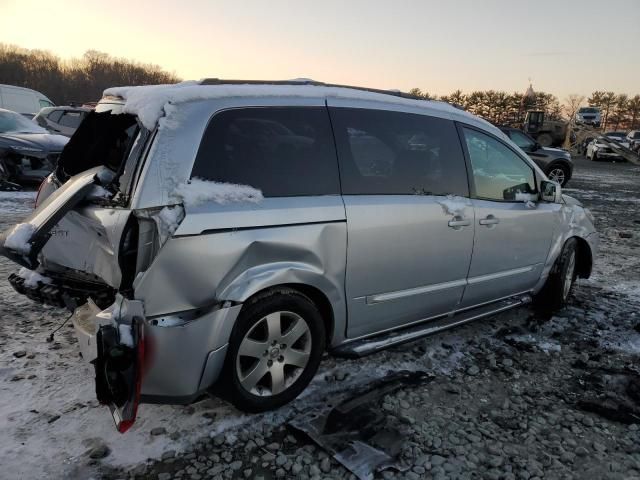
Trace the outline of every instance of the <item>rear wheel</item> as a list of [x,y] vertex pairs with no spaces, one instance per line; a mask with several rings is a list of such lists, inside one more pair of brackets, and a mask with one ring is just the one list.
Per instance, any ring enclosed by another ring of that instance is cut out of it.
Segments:
[[560,184],[561,187],[564,187],[568,179],[569,175],[569,170],[565,167],[561,165],[555,165],[550,168],[547,173],[547,176],[550,180]]
[[241,312],[231,337],[225,367],[225,377],[231,402],[238,408],[245,411],[256,412],[278,408],[297,397],[309,383],[317,371],[325,345],[325,334],[323,322],[318,310],[309,298],[294,290],[282,289],[258,297],[245,306]]
[[565,242],[561,253],[555,263],[543,288],[536,296],[535,301],[536,306],[541,310],[551,312],[561,309],[566,305],[568,299],[577,274],[576,264],[577,260],[577,243],[575,238],[571,238]]

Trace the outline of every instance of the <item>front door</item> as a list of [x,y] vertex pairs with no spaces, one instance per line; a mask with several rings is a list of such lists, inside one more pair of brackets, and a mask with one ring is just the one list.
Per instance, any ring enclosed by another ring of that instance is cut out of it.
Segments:
[[348,235],[345,290],[348,304],[348,337],[354,338],[452,312],[461,299],[470,262],[473,240],[474,214],[468,195],[468,186],[463,154],[453,122],[423,115],[370,109],[339,108],[339,100],[330,100],[330,111],[337,142]]
[[471,128],[464,127],[462,130],[473,173],[473,200],[476,222],[473,254],[466,288],[461,307],[468,307],[530,290],[538,280],[547,257],[553,232],[555,215],[558,205],[538,202],[535,174],[534,169],[514,150],[496,138]]

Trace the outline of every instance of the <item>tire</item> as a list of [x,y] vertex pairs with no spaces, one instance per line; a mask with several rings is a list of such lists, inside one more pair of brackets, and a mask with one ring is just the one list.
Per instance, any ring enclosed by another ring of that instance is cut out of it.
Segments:
[[539,135],[538,135],[537,139],[536,139],[539,144],[544,147],[549,147],[551,146],[553,142],[553,138],[551,134],[547,133],[543,133]]
[[573,284],[577,276],[576,264],[577,262],[577,242],[574,238],[570,238],[565,243],[562,250],[551,271],[544,286],[535,298],[535,305],[538,310],[549,312],[554,312],[561,309],[565,306],[570,295]]
[[561,187],[564,187],[568,181],[570,175],[569,170],[566,166],[562,165],[553,165],[545,172],[549,180],[559,183]]
[[248,412],[260,412],[278,408],[296,398],[310,382],[317,371],[325,348],[325,327],[319,311],[309,298],[293,289],[283,288],[260,295],[243,306],[231,335],[223,375],[223,393],[238,409]]

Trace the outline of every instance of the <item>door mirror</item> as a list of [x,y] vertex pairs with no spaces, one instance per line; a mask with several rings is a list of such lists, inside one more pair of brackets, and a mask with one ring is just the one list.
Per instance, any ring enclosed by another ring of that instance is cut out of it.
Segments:
[[541,181],[541,192],[540,197],[542,201],[552,203],[562,203],[562,197],[561,188],[558,183],[546,180]]
[[541,145],[537,142],[536,142],[532,145],[531,150],[531,152],[534,152],[540,149],[541,147]]

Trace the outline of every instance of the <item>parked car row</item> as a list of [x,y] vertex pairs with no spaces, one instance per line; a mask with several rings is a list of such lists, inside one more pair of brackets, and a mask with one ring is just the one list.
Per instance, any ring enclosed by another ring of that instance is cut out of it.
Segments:
[[55,106],[53,102],[40,92],[26,88],[0,84],[0,190],[14,190],[26,186],[38,184],[56,167],[57,160],[68,140],[74,133],[86,116],[93,109],[85,106]]
[[[586,145],[585,155],[590,161],[605,160],[623,160],[620,154],[613,149],[599,137],[595,137]],[[612,131],[604,133],[603,137],[615,142],[621,146],[629,149],[631,143],[628,136],[634,132],[629,132],[629,134],[619,131]]]
[[14,190],[21,185],[38,185],[56,167],[57,160],[68,140],[66,136],[53,134],[18,113],[0,108],[0,179],[2,183],[2,188]]
[[534,161],[545,173],[549,179],[560,184],[561,186],[565,186],[572,176],[573,170],[573,162],[570,153],[564,149],[549,147],[543,147],[531,137],[520,130],[509,127],[498,127],[504,133]]

